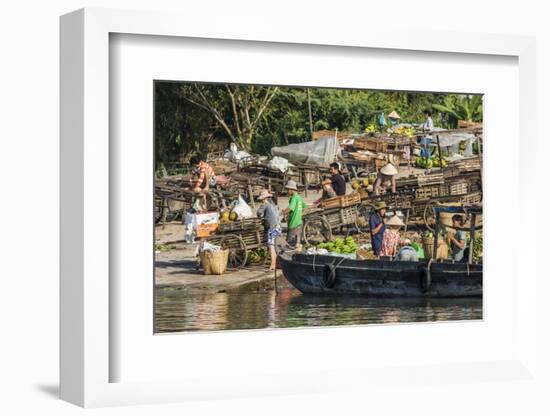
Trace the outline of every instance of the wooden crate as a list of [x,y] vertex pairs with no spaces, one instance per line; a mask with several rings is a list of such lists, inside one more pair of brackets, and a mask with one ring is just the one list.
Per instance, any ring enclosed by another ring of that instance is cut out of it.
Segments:
[[475,192],[462,196],[460,200],[462,204],[476,204],[481,202],[482,200],[482,196],[481,192]]
[[358,138],[354,140],[354,147],[359,150],[367,150],[375,152],[387,152],[388,146],[387,142],[380,139],[375,138],[371,137],[364,137],[362,138]]
[[336,228],[340,226],[351,224],[355,223],[357,216],[357,211],[355,207],[348,207],[332,211],[324,216],[324,217],[332,228]]
[[458,120],[458,124],[457,126],[459,129],[464,128],[470,129],[475,128],[481,129],[483,126],[481,122],[473,122],[465,120]]
[[424,186],[438,184],[443,184],[444,182],[444,177],[443,173],[429,173],[431,174],[418,176],[417,180],[419,186]]
[[340,206],[343,207],[348,207],[356,205],[360,203],[361,201],[361,196],[358,192],[354,192],[340,197]]
[[248,219],[243,219],[235,221],[224,221],[219,223],[219,228],[220,232],[230,232],[250,230],[254,230],[260,227],[262,222],[261,219],[255,218],[246,218]]
[[356,192],[353,193],[328,199],[321,201],[321,207],[325,209],[337,208],[342,207],[347,207],[359,204],[361,201],[361,195]]
[[425,186],[421,187],[416,190],[416,198],[419,199],[425,199],[434,198],[440,196],[440,186],[438,185],[433,185],[431,186]]
[[320,204],[321,208],[327,209],[336,208],[340,207],[340,197],[334,197],[336,198],[331,198],[322,200]]
[[468,192],[468,182],[466,181],[460,181],[452,183],[449,186],[449,194],[452,195],[458,195],[467,194]]

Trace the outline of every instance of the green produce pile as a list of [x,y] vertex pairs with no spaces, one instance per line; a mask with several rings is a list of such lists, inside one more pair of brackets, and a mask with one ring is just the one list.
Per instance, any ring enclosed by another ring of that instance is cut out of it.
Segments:
[[477,261],[481,260],[483,256],[483,235],[482,231],[476,231],[474,235],[473,252],[473,259]]
[[335,238],[333,241],[325,243],[320,243],[317,248],[324,248],[330,252],[334,252],[342,254],[352,254],[357,252],[358,246],[356,242],[352,237],[349,236],[344,239],[340,238]]
[[435,157],[430,159],[420,157],[416,157],[415,161],[415,165],[418,167],[423,168],[430,169],[433,167],[447,167],[447,163],[445,159],[440,159],[439,157]]
[[266,248],[264,247],[259,247],[259,248],[252,250],[249,251],[247,259],[247,265],[254,265],[261,264],[265,262],[268,256],[268,252]]

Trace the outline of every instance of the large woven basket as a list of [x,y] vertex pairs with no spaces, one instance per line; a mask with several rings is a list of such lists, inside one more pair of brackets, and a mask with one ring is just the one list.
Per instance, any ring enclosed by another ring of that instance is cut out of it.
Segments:
[[205,251],[200,253],[200,259],[205,275],[215,274],[213,275],[220,275],[224,274],[227,269],[229,249],[223,249],[215,252]]
[[447,259],[449,249],[447,243],[441,237],[438,241],[437,256],[434,256],[433,247],[434,249],[434,237],[428,238],[423,238],[422,243],[423,241],[423,246],[425,254],[426,259],[434,258],[443,260]]

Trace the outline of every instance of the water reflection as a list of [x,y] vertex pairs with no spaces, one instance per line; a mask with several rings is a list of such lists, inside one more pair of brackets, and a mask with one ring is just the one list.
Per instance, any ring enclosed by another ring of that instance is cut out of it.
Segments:
[[218,293],[198,294],[190,295],[181,290],[163,289],[156,292],[155,301],[155,312],[156,332],[167,332],[236,329],[250,329],[360,324],[460,320],[473,320],[482,318],[482,300],[478,298],[448,299],[409,299],[405,298],[375,299],[350,296],[334,297],[303,295],[291,289],[284,289],[277,293],[273,292],[238,294]]

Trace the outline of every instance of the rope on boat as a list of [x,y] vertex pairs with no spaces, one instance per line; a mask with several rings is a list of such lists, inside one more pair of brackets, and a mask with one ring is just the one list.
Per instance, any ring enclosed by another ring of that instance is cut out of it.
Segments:
[[338,261],[337,265],[333,260],[330,264],[326,264],[326,267],[328,267],[330,273],[327,278],[324,279],[325,286],[328,288],[332,288],[334,285],[336,278],[336,271],[341,264],[347,258],[343,257]]

